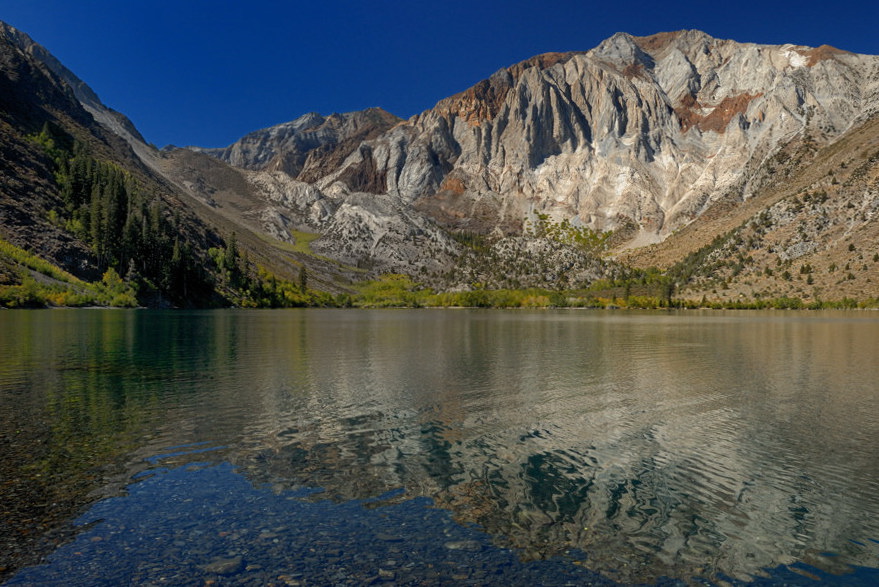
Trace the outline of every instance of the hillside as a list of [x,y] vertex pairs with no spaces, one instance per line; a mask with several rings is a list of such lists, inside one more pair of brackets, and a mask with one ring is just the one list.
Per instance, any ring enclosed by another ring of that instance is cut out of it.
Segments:
[[[151,147],[124,116],[104,106],[88,86],[24,34],[2,26],[0,161],[4,183],[0,195],[0,237],[87,281],[98,282],[111,266],[125,280],[134,279],[139,302],[162,305],[332,303],[358,291],[358,283],[388,274],[406,274],[413,284],[443,292],[535,288],[625,304],[629,296],[723,304],[793,297],[805,304],[826,300],[876,300],[879,253],[874,215],[879,202],[879,57],[853,54],[833,47],[771,46],[716,39],[696,30],[636,37],[620,32],[590,51],[544,54],[497,71],[486,80],[405,121],[378,108],[326,116],[314,113],[250,134],[223,149]],[[147,243],[155,249],[153,258],[176,259],[174,268],[131,253]],[[88,186],[77,185],[74,170],[87,167],[100,170]],[[11,284],[21,278],[8,262],[2,278]]]
[[[0,23],[0,178],[0,239],[5,245],[0,253],[3,305],[41,305],[63,300],[65,305],[108,305],[111,301],[99,292],[106,277],[121,276],[126,285],[123,305],[184,306],[279,303],[302,305],[316,301],[308,292],[298,291],[291,281],[298,279],[302,263],[288,262],[285,271],[260,273],[259,237],[237,223],[217,222],[194,205],[190,198],[157,169],[158,151],[147,145],[127,118],[105,106],[86,85],[25,34]],[[37,256],[53,269],[41,271],[20,259]],[[50,278],[57,269],[70,275],[78,283]],[[272,292],[265,291],[268,278],[272,279]]]

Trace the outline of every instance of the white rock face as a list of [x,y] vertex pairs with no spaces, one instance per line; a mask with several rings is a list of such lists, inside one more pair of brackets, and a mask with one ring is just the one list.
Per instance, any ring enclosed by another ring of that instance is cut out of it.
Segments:
[[488,231],[497,226],[515,230],[533,212],[547,212],[556,219],[568,219],[599,230],[637,228],[633,244],[656,241],[693,220],[721,196],[748,199],[754,170],[783,146],[806,135],[817,142],[828,142],[879,109],[879,57],[851,54],[828,47],[766,46],[715,39],[696,30],[640,37],[619,33],[588,53],[544,55],[500,71],[487,80],[365,143],[315,183],[326,189],[368,169],[372,181],[370,190],[400,198],[451,227]]
[[297,217],[301,219],[300,229],[304,230],[323,225],[334,212],[337,205],[312,185],[292,179],[289,175],[282,172],[258,172],[248,174],[247,178],[251,183],[265,198],[270,204],[281,209],[295,212]]
[[247,172],[247,180],[266,204],[253,213],[264,231],[281,241],[295,242],[293,231],[319,232],[322,236],[311,244],[314,251],[350,265],[385,271],[403,271],[440,270],[449,265],[459,253],[457,244],[426,218],[392,196],[329,190],[325,193],[313,185],[293,179],[284,172]]
[[398,199],[385,195],[357,193],[348,196],[322,229],[323,237],[311,244],[314,250],[349,264],[366,267],[414,273],[422,268],[433,271],[443,270],[458,254],[456,244],[423,217],[401,205]]

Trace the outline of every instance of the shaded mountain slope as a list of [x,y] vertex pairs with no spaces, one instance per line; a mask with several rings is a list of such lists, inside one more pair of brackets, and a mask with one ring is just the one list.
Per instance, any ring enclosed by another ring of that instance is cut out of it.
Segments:
[[[212,291],[207,248],[222,245],[222,238],[189,212],[166,181],[144,165],[125,138],[98,122],[79,99],[73,87],[38,57],[46,58],[27,36],[5,25],[0,30],[0,93],[0,167],[4,184],[0,190],[0,238],[35,253],[84,280],[96,280],[111,266],[122,276],[130,271],[143,279],[145,298],[155,303],[202,304],[220,301]],[[171,256],[185,250],[187,259],[178,256],[180,275],[171,276]],[[126,247],[138,248],[140,253],[122,252]],[[125,228],[130,226],[129,239],[122,237]]]

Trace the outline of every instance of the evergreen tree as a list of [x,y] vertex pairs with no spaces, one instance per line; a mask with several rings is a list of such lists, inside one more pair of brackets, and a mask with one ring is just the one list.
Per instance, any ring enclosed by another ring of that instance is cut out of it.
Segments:
[[[210,297],[214,287],[208,274],[202,269],[189,240],[181,235],[181,223],[179,211],[169,209],[159,197],[143,194],[130,174],[116,163],[96,160],[88,151],[87,147],[54,125],[46,124],[41,132],[33,137],[53,160],[55,176],[64,205],[63,209],[47,211],[53,223],[64,227],[93,250],[102,273],[112,268],[117,276],[124,271],[127,281],[140,285],[149,284],[160,289],[173,300],[184,303],[192,296]],[[229,246],[226,269],[237,280],[241,274],[236,238],[233,233]]]
[[307,269],[304,264],[300,269],[299,274],[299,288],[302,294],[307,293],[308,277]]

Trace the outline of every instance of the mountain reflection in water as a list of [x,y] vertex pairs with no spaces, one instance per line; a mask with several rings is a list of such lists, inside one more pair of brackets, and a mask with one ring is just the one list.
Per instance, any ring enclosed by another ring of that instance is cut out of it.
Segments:
[[[470,311],[82,312],[3,314],[5,358],[0,360],[4,402],[25,397],[29,412],[52,421],[44,467],[70,467],[53,453],[75,427],[80,440],[64,447],[95,466],[127,461],[125,472],[107,473],[101,483],[107,495],[137,472],[190,463],[230,463],[252,484],[280,494],[318,487],[336,503],[367,500],[402,488],[398,501],[425,496],[463,524],[477,524],[499,545],[515,549],[526,562],[582,551],[582,566],[622,582],[692,577],[749,579],[783,565],[806,564],[828,573],[844,574],[853,566],[879,568],[879,367],[874,359],[879,323],[871,314],[720,313],[490,312]],[[175,454],[171,447],[207,443],[204,451]],[[105,450],[94,455],[95,438]]]

